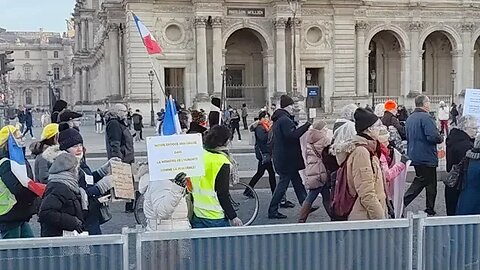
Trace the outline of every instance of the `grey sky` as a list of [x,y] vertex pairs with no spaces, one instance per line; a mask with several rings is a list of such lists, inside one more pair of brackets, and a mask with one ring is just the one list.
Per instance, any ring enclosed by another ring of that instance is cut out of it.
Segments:
[[74,8],[75,0],[0,0],[0,27],[12,31],[38,31],[39,28],[43,28],[45,31],[62,32],[66,32],[66,26],[65,19],[70,18]]

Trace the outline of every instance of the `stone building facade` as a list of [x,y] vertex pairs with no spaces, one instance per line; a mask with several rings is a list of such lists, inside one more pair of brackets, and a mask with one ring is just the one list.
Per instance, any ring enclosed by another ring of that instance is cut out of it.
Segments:
[[[8,57],[15,59],[12,65],[16,68],[8,74],[9,86],[9,93],[7,96],[9,105],[14,106],[23,105],[40,109],[48,109],[50,104],[49,85],[49,79],[46,73],[51,72],[53,76],[53,83],[56,96],[71,102],[75,101],[72,91],[72,62],[73,54],[72,47],[73,43],[72,40],[63,34],[51,32],[46,32],[42,30],[29,32],[15,32],[0,28],[0,51],[12,50],[15,52]],[[0,89],[4,90],[3,84]]]
[[[286,0],[167,0],[163,1],[143,0],[78,0],[74,14],[77,37],[74,60],[76,95],[80,101],[95,102],[102,100],[127,102],[149,112],[150,88],[148,73],[154,67],[161,83],[154,82],[154,98],[158,109],[163,98],[162,90],[173,95],[181,104],[205,106],[211,94],[220,96],[224,86],[228,101],[235,106],[245,103],[257,108],[276,101],[282,93],[294,94],[295,76],[298,87],[295,95],[303,97],[312,96],[308,106],[320,107],[329,113],[348,103],[370,104],[372,100],[376,103],[392,98],[409,107],[413,107],[413,97],[421,93],[430,95],[434,103],[453,100],[460,102],[464,88],[480,88],[480,0],[302,0],[295,16]],[[142,20],[163,48],[163,54],[148,57],[132,16],[132,11]],[[314,91],[307,90],[307,86],[313,87]]]

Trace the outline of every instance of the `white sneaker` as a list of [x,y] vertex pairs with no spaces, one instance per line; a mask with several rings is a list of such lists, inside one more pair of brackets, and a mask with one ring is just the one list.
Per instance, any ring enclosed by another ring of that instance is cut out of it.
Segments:
[[36,138],[34,137],[32,137],[32,140],[36,140]]

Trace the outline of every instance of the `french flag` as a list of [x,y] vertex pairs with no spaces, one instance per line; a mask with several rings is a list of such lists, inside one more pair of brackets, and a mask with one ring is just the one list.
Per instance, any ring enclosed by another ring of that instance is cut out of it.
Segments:
[[175,103],[171,95],[170,95],[166,101],[166,106],[164,119],[162,127],[162,134],[165,135],[170,135],[181,134],[181,127]]
[[11,132],[8,138],[8,149],[11,168],[12,172],[22,185],[27,188],[41,198],[43,196],[46,186],[45,184],[38,183],[34,181],[28,177],[27,172],[24,153],[22,148],[18,146]]
[[150,55],[155,54],[160,54],[162,53],[162,49],[151,33],[147,28],[140,20],[136,15],[132,13],[134,19],[139,32],[145,46],[148,54]]

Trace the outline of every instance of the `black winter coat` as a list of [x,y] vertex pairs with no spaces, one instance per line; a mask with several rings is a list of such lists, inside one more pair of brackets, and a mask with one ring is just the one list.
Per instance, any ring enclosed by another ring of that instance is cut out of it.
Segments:
[[107,155],[108,159],[113,157],[117,157],[121,159],[123,163],[132,164],[134,161],[134,149],[133,138],[127,126],[124,121],[121,121],[117,118],[112,118],[107,122],[105,135],[106,137],[106,141]]
[[474,143],[474,139],[470,138],[465,132],[459,129],[453,128],[449,134],[446,140],[446,163],[447,161],[446,167],[448,173],[451,169],[454,164],[459,164],[461,160],[465,157],[467,151],[473,148]]
[[399,121],[396,116],[394,116],[391,112],[387,111],[384,114],[384,115],[381,120],[383,124],[384,125],[388,128],[390,126],[392,126],[396,128],[399,133],[399,134],[403,141],[404,140],[406,139],[405,127],[401,125]]
[[278,173],[287,174],[296,172],[305,168],[301,150],[299,138],[307,131],[311,124],[307,122],[298,129],[292,117],[285,109],[277,109],[272,116],[273,124],[272,128],[273,136],[273,148],[272,155],[275,169]]
[[262,161],[262,154],[270,154],[271,156],[271,150],[268,144],[268,138],[269,138],[267,130],[260,124],[258,124],[254,131],[255,133],[255,152],[257,160]]
[[39,221],[41,225],[41,237],[48,237],[63,236],[63,231],[74,231],[77,227],[77,219],[83,222],[83,213],[81,203],[81,195],[75,193],[64,184],[57,182],[49,182],[42,201],[39,213]]
[[[0,216],[0,231],[5,231],[17,227],[24,222],[29,222],[36,210],[34,203],[37,197],[33,192],[23,186],[14,175],[11,170],[10,160],[5,160],[0,166],[0,176],[1,180],[15,197],[17,202],[7,214]],[[33,179],[32,170],[27,160],[26,162],[27,170],[27,175]],[[9,156],[6,152],[2,157]]]

